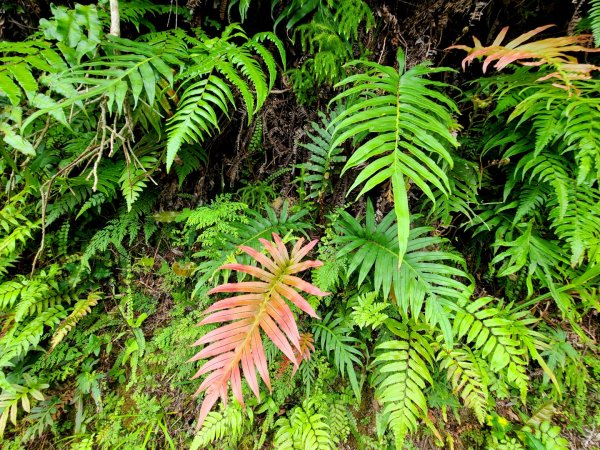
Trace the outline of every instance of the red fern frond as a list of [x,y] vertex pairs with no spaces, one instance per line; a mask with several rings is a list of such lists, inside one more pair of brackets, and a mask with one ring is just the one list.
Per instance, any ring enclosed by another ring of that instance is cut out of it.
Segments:
[[311,316],[317,318],[315,311],[297,290],[318,296],[329,295],[313,285],[296,276],[299,272],[322,265],[321,261],[301,261],[316,244],[316,239],[303,247],[303,238],[297,241],[290,254],[279,236],[273,233],[273,242],[263,239],[259,239],[268,255],[243,245],[239,248],[256,260],[263,268],[238,263],[226,264],[220,268],[246,273],[259,280],[224,284],[212,289],[209,293],[234,293],[239,294],[217,301],[204,312],[206,316],[199,325],[229,322],[205,335],[194,344],[206,346],[189,361],[210,358],[200,369],[193,378],[208,374],[194,395],[206,392],[198,420],[199,428],[219,397],[226,405],[229,383],[237,401],[243,405],[242,388],[242,374],[255,395],[260,399],[257,371],[267,387],[271,390],[269,374],[261,336],[261,329],[296,367],[300,364],[295,355],[307,351],[302,345],[295,318],[286,300]]
[[[563,78],[574,79],[589,78],[591,71],[600,69],[600,67],[589,64],[579,64],[577,58],[569,53],[574,52],[587,52],[600,50],[587,47],[592,41],[592,35],[568,36],[544,39],[525,43],[535,36],[554,25],[545,25],[523,34],[505,45],[501,45],[508,31],[508,27],[503,28],[490,46],[483,46],[477,38],[473,36],[474,46],[470,47],[465,45],[455,45],[448,48],[465,50],[469,54],[462,61],[463,71],[475,58],[486,57],[482,67],[484,74],[490,63],[497,61],[494,66],[497,70],[501,70],[510,64],[515,63],[532,66],[547,64],[553,65],[561,74]],[[558,77],[555,73],[551,75]]]

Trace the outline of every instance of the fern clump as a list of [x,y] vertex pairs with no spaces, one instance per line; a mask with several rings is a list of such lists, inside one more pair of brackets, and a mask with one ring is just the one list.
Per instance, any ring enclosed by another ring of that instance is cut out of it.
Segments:
[[[451,113],[458,111],[452,100],[433,89],[447,86],[424,77],[446,70],[442,68],[431,69],[425,63],[406,71],[403,51],[399,51],[397,57],[399,71],[374,63],[362,61],[350,63],[351,67],[365,68],[366,74],[350,75],[335,86],[347,88],[333,100],[341,100],[357,94],[359,98],[331,123],[330,127],[337,127],[333,147],[352,139],[362,141],[346,163],[343,172],[368,162],[355,179],[349,191],[361,186],[359,197],[385,181],[390,181],[397,223],[398,257],[400,264],[407,249],[409,231],[410,215],[406,182],[410,180],[417,186],[434,202],[435,197],[429,185],[433,185],[447,195],[449,191],[448,177],[440,163],[444,161],[452,167],[453,159],[448,149],[459,145],[451,131],[457,127]],[[365,140],[364,134],[366,129],[371,133]]]

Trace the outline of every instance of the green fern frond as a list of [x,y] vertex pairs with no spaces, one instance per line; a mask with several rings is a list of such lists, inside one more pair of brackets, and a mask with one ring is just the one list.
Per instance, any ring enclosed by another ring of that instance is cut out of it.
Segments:
[[350,67],[365,68],[366,73],[351,75],[335,86],[346,88],[334,101],[358,95],[359,99],[331,122],[330,127],[336,129],[335,139],[331,146],[335,147],[350,139],[354,139],[368,132],[370,137],[357,148],[344,167],[344,171],[364,164],[368,164],[358,175],[350,189],[361,186],[360,196],[387,181],[391,182],[397,226],[398,263],[402,263],[408,245],[410,215],[407,192],[407,181],[412,181],[434,202],[435,197],[430,187],[432,185],[447,194],[450,188],[447,175],[441,166],[442,160],[452,168],[453,161],[448,148],[459,146],[451,131],[457,126],[451,114],[458,109],[452,100],[431,87],[444,88],[446,84],[428,79],[425,76],[447,71],[443,68],[430,69],[427,64],[421,64],[405,72],[404,54],[399,50],[397,59],[399,66],[398,72],[393,68],[370,62],[361,61],[352,63]]
[[[260,42],[268,37],[264,34],[249,39],[237,23],[227,26],[218,40],[201,37],[201,44],[189,50],[189,57],[193,60],[198,61],[177,77],[183,92],[176,112],[169,120],[167,127],[168,135],[166,165],[169,170],[183,142],[191,144],[204,141],[208,136],[220,130],[218,112],[228,116],[230,107],[236,105],[230,84],[240,92],[250,121],[264,102],[273,83],[276,74],[274,57]],[[264,74],[256,55],[260,56],[260,61],[268,67],[269,81]],[[230,41],[235,37],[244,40],[243,45],[236,45]],[[277,41],[277,37],[271,36],[267,39]]]
[[375,398],[383,404],[382,416],[389,429],[393,431],[397,448],[402,448],[406,433],[417,431],[420,419],[426,416],[428,408],[424,392],[427,386],[434,383],[429,370],[433,362],[433,351],[430,343],[426,337],[415,331],[408,330],[397,322],[395,333],[397,338],[379,343],[375,349],[376,355],[373,365],[374,372],[372,382],[375,387]]
[[63,320],[55,330],[51,340],[50,351],[52,351],[64,338],[68,333],[80,320],[84,316],[90,312],[92,307],[96,305],[98,301],[102,298],[101,294],[92,291],[86,298],[78,300],[74,306],[72,311],[67,318]]
[[589,11],[589,15],[591,22],[591,27],[596,47],[600,47],[600,0],[590,0],[590,4],[591,6]]
[[147,185],[147,181],[150,177],[151,171],[157,167],[158,159],[155,155],[150,154],[136,158],[137,160],[126,164],[119,180],[124,198],[125,198],[128,211],[131,211],[133,205],[137,200]]
[[341,213],[338,225],[340,236],[336,237],[333,242],[340,246],[339,256],[349,255],[348,275],[357,274],[359,287],[368,279],[372,279],[375,292],[382,292],[384,298],[391,297],[398,307],[399,312],[407,317],[409,312],[416,319],[424,308],[426,318],[432,326],[440,323],[447,339],[451,341],[449,330],[450,311],[446,307],[466,302],[470,295],[472,289],[458,279],[470,280],[470,275],[454,265],[464,266],[464,260],[460,255],[440,249],[446,241],[442,238],[428,235],[433,230],[427,227],[411,228],[406,252],[400,265],[398,261],[398,244],[394,213],[390,212],[377,224],[375,220],[375,214],[372,204],[368,201],[365,225],[346,212]]
[[596,264],[600,262],[600,190],[591,186],[581,187],[576,187],[572,184],[569,189],[567,210],[563,213],[558,204],[550,212],[551,225],[558,237],[568,244],[571,254],[570,262],[573,267],[583,264],[586,257],[590,264]]
[[239,441],[243,434],[246,421],[240,407],[228,407],[222,412],[211,411],[207,416],[201,429],[197,432],[191,445],[190,450],[195,450],[205,448],[213,448],[218,441],[225,440],[231,446],[235,447]]
[[309,174],[303,176],[302,180],[310,185],[310,192],[306,198],[311,199],[315,198],[321,201],[324,195],[332,189],[332,180],[335,179],[335,166],[346,161],[346,157],[342,155],[343,151],[341,146],[332,147],[332,143],[335,130],[328,129],[328,124],[331,122],[344,110],[343,107],[338,107],[330,113],[328,118],[324,113],[318,112],[320,123],[311,122],[313,133],[308,132],[307,135],[310,141],[307,143],[301,143],[300,146],[306,149],[310,152],[309,160],[303,165],[304,170]]
[[0,310],[10,310],[13,306],[21,296],[23,291],[24,293],[29,286],[30,282],[27,280],[22,280],[18,281],[14,280],[10,280],[0,284]]
[[98,254],[104,252],[112,245],[121,253],[126,253],[123,246],[124,242],[127,236],[130,245],[136,239],[142,226],[141,222],[144,213],[147,213],[154,199],[146,195],[147,199],[145,205],[143,196],[132,207],[130,211],[124,212],[116,218],[108,221],[105,227],[94,234],[86,246],[80,261],[81,266],[89,269],[89,261]]
[[[527,266],[527,274],[529,279],[535,274],[538,278],[543,279],[545,275],[558,274],[561,266],[566,260],[562,255],[560,248],[556,242],[539,236],[534,227],[534,221],[527,223],[520,223],[514,229],[517,235],[511,240],[497,239],[493,247],[506,248],[505,250],[495,256],[491,262],[493,264],[503,263],[497,276],[508,276]],[[531,285],[529,288],[532,291]]]
[[375,292],[368,292],[362,295],[358,294],[356,297],[356,303],[352,305],[353,312],[351,313],[352,321],[361,328],[369,327],[375,329],[379,328],[389,317],[384,311],[390,306],[387,302],[380,302],[376,301],[379,295]]
[[202,165],[206,165],[208,162],[208,156],[205,150],[199,146],[189,147],[183,146],[178,153],[179,157],[175,162],[174,168],[178,178],[178,183],[180,188],[188,175],[199,169]]
[[48,20],[44,19],[40,20],[40,27],[47,39],[55,40],[63,44],[58,47],[67,61],[71,64],[78,64],[84,55],[92,56],[102,37],[102,25],[98,16],[98,11],[95,5],[86,5],[76,4],[74,9],[69,9],[63,6],[59,6],[51,5],[52,19]]
[[[0,225],[5,231],[0,239],[0,257],[9,257],[16,254],[19,247],[27,243],[33,236],[34,231],[40,227],[40,220],[32,222],[19,211],[15,209],[7,207],[0,212]],[[12,211],[15,215],[8,219],[7,218]]]
[[433,190],[435,201],[431,201],[428,196],[424,196],[423,211],[430,211],[427,215],[431,221],[440,221],[444,226],[449,226],[458,212],[470,220],[476,215],[471,206],[478,204],[477,194],[479,182],[479,178],[478,167],[472,162],[453,155],[454,165],[452,169],[448,171],[448,181],[450,190],[448,196],[442,191],[434,187]]
[[453,332],[458,340],[463,340],[489,362],[491,371],[495,373],[503,373],[509,383],[518,388],[524,404],[529,385],[529,377],[527,373],[528,356],[530,352],[538,357],[535,347],[541,345],[536,332],[531,329],[531,325],[537,321],[521,313],[512,313],[501,305],[495,306],[490,305],[494,299],[487,297],[483,297],[467,305],[465,309],[457,313],[453,326]]
[[321,348],[324,354],[329,355],[333,352],[333,357],[334,365],[343,378],[347,377],[350,384],[357,399],[361,399],[361,391],[355,366],[361,368],[363,364],[362,360],[363,356],[361,349],[362,345],[361,341],[352,335],[352,327],[344,323],[344,319],[340,317],[332,319],[333,315],[333,311],[327,314],[321,322],[315,322],[313,325],[313,333],[315,341]]
[[455,394],[461,397],[465,405],[473,410],[478,419],[481,424],[485,423],[487,412],[489,408],[488,403],[489,394],[488,389],[489,378],[485,371],[478,362],[475,356],[468,347],[460,348],[449,350],[442,348],[439,352],[437,358],[440,362],[440,368],[445,370],[449,381]]
[[332,450],[336,448],[335,442],[330,431],[330,426],[327,424],[328,418],[317,412],[313,399],[308,399],[303,402],[302,406],[296,406],[292,411],[289,417],[282,417],[275,423],[277,430],[275,434],[274,443],[275,448],[282,450]]
[[526,175],[529,175],[529,182],[536,180],[547,183],[554,188],[554,193],[560,207],[561,215],[565,215],[568,205],[568,193],[570,189],[571,177],[567,174],[572,172],[567,161],[565,158],[545,152],[541,152],[537,156],[533,151],[520,159],[514,171],[515,177],[520,173],[522,174],[521,178],[524,179]]
[[549,195],[549,187],[543,183],[537,184],[527,184],[520,187],[519,192],[518,206],[513,223],[516,224],[522,221],[527,216],[535,216],[548,201]]
[[[186,8],[175,4],[167,5],[158,4],[149,0],[134,0],[126,1],[120,0],[119,7],[120,20],[125,23],[130,23],[139,31],[141,24],[154,31],[156,26],[146,17],[150,16],[154,17],[162,15],[182,15],[186,20],[191,18],[190,11]],[[108,13],[101,9],[99,12],[100,19],[107,23],[111,21]]]
[[0,340],[0,368],[6,367],[12,365],[11,360],[22,358],[30,350],[40,343],[45,333],[45,327],[53,328],[58,324],[68,315],[62,306],[56,305],[45,310],[39,314],[31,321],[23,325],[16,323]]
[[23,374],[23,384],[10,384],[8,389],[3,389],[0,395],[0,439],[2,439],[9,419],[15,427],[17,424],[19,404],[27,414],[31,411],[31,405],[36,401],[44,401],[44,396],[41,391],[47,389],[49,385],[41,382],[28,374]]
[[337,444],[345,442],[350,432],[350,412],[348,408],[348,404],[341,399],[335,399],[330,402],[325,404],[325,407],[322,412],[327,419],[332,437]]

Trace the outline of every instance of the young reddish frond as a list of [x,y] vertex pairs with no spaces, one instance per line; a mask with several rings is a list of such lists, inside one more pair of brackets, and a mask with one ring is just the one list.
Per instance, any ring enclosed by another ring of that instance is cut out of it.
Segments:
[[[299,364],[304,360],[310,360],[311,354],[315,350],[314,343],[314,336],[310,333],[302,333],[300,336],[300,351],[294,350],[296,357],[296,363],[293,368],[292,376],[295,374]],[[279,367],[277,371],[277,378],[280,378],[292,362],[288,358],[284,358]]]
[[223,293],[239,294],[218,301],[204,311],[204,318],[199,324],[230,322],[208,333],[193,344],[205,346],[190,361],[209,358],[193,378],[208,374],[194,395],[206,392],[200,413],[197,426],[201,427],[208,413],[219,398],[226,404],[229,384],[237,401],[243,405],[241,380],[243,375],[254,394],[260,399],[259,383],[256,371],[269,390],[271,390],[267,364],[262,342],[261,329],[293,364],[296,369],[302,360],[308,358],[312,346],[312,339],[299,333],[294,315],[288,301],[314,318],[318,316],[307,301],[297,290],[321,297],[329,294],[295,275],[310,268],[321,266],[321,261],[302,261],[303,257],[315,246],[316,239],[303,247],[303,239],[298,240],[290,253],[279,236],[273,233],[273,241],[259,239],[268,255],[246,246],[239,247],[264,268],[236,263],[226,264],[220,268],[246,273],[261,281],[226,283],[211,289],[208,294]]
[[554,66],[558,72],[543,78],[554,77],[559,77],[565,80],[575,79],[590,78],[592,70],[600,70],[600,67],[589,64],[579,64],[577,58],[569,52],[583,52],[600,51],[600,50],[587,47],[592,41],[592,35],[568,36],[544,39],[537,41],[524,43],[554,25],[545,25],[523,34],[505,45],[501,45],[508,31],[508,27],[503,28],[492,44],[485,48],[477,38],[473,37],[474,47],[463,45],[455,45],[447,48],[464,50],[469,53],[462,61],[463,70],[476,58],[485,57],[482,68],[484,73],[492,62],[496,61],[494,66],[497,70],[501,70],[510,64],[515,63],[531,66],[537,66],[547,64]]

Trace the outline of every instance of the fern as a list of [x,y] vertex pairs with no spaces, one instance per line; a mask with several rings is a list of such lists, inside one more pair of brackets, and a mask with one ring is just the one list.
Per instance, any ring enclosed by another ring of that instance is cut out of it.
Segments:
[[335,131],[328,130],[328,124],[334,120],[344,109],[339,106],[336,110],[332,111],[328,117],[319,111],[320,124],[315,122],[310,122],[314,133],[307,133],[310,142],[300,145],[311,153],[309,159],[302,167],[309,174],[303,176],[302,180],[311,186],[310,192],[306,198],[311,199],[315,198],[322,203],[324,195],[332,190],[332,181],[335,177],[335,165],[345,162],[346,158],[342,155],[343,149],[340,147],[332,147],[331,145]]
[[560,248],[555,242],[543,238],[536,233],[533,226],[533,221],[528,223],[522,223],[515,227],[519,236],[510,241],[497,239],[493,246],[498,247],[507,249],[493,257],[492,264],[503,262],[497,276],[508,276],[527,266],[527,272],[529,291],[530,296],[532,292],[531,276],[536,275],[538,279],[542,280],[551,275],[558,276],[556,268],[558,268],[565,262],[565,258],[561,254]]
[[448,195],[438,189],[433,188],[435,200],[432,202],[428,197],[424,197],[423,210],[430,212],[427,215],[428,219],[432,221],[439,220],[443,226],[450,226],[455,216],[460,213],[471,221],[475,215],[471,205],[478,205],[477,193],[479,181],[479,174],[475,164],[457,156],[453,156],[454,164],[453,168],[448,171],[448,181],[450,189],[450,194]]
[[348,409],[348,405],[341,399],[335,399],[329,403],[328,408],[323,408],[324,415],[328,418],[331,434],[334,441],[339,444],[345,442],[350,432],[350,417],[351,415]]
[[352,306],[353,310],[351,316],[354,322],[361,328],[370,327],[377,330],[389,317],[384,311],[389,307],[389,303],[375,301],[379,296],[376,292],[369,292],[362,295],[357,295],[356,300],[356,304]]
[[[274,233],[283,235],[290,232],[300,232],[306,235],[305,230],[309,229],[310,225],[302,219],[309,213],[304,209],[290,215],[288,201],[284,203],[279,213],[270,206],[265,204],[265,214],[249,209],[246,216],[241,216],[236,220],[230,223],[232,229],[217,231],[214,236],[216,240],[211,237],[211,242],[217,243],[212,248],[208,247],[208,251],[202,250],[194,255],[200,257],[208,256],[209,261],[198,265],[198,271],[201,275],[196,286],[195,292],[211,282],[218,280],[214,278],[220,265],[229,261],[238,253],[237,245],[252,246],[256,245],[260,238],[265,238]],[[242,255],[242,262],[250,261]],[[212,233],[210,228],[203,233]]]
[[[106,50],[112,52],[120,52],[122,55],[85,62],[64,72],[55,74],[51,82],[58,85],[81,85],[88,88],[50,106],[42,108],[28,117],[22,127],[27,126],[40,116],[77,105],[88,99],[102,97],[106,98],[107,110],[111,113],[123,114],[126,107],[127,95],[130,91],[135,107],[140,100],[145,100],[150,107],[154,106],[156,102],[156,85],[160,85],[160,81],[164,79],[169,83],[173,84],[173,72],[169,65],[178,66],[183,65],[182,59],[187,55],[179,53],[167,53],[150,44],[132,41],[110,35],[110,40],[105,43]],[[90,77],[90,72],[96,76]]]
[[419,419],[427,415],[427,404],[423,391],[427,385],[434,384],[429,369],[433,363],[433,352],[430,342],[416,330],[410,330],[398,323],[394,326],[397,338],[380,342],[375,349],[376,355],[372,364],[374,371],[371,383],[375,386],[375,396],[383,405],[382,415],[387,426],[394,434],[397,448],[402,448],[406,434],[418,430]]
[[338,256],[352,255],[348,267],[348,275],[357,274],[359,287],[368,279],[372,280],[374,292],[382,292],[384,298],[391,297],[404,317],[410,312],[411,316],[416,319],[424,309],[426,320],[433,326],[439,323],[443,329],[447,340],[452,341],[449,329],[450,312],[447,308],[466,301],[470,297],[471,288],[455,278],[471,279],[467,273],[452,264],[458,263],[463,266],[464,262],[459,255],[438,248],[445,242],[443,238],[426,235],[433,230],[427,227],[422,227],[411,229],[406,252],[403,257],[403,263],[399,264],[397,249],[398,244],[393,212],[388,213],[380,223],[376,223],[373,205],[368,201],[365,225],[345,212],[341,213],[338,224],[340,236],[334,239],[334,243],[340,246]]
[[[151,20],[146,17],[149,16],[155,17],[162,15],[183,15],[184,18],[191,19],[190,14],[188,9],[177,5],[165,5],[157,4],[148,0],[133,0],[129,1],[120,1],[119,6],[120,20],[123,22],[133,24],[139,32],[140,25],[143,25],[154,32],[155,27]],[[99,10],[99,17],[106,22],[110,22],[109,14],[103,10]]]
[[463,69],[474,59],[483,56],[487,57],[482,65],[484,73],[489,64],[496,61],[494,66],[497,70],[501,70],[510,64],[517,62],[528,65],[540,65],[545,64],[552,65],[557,71],[544,77],[540,77],[540,81],[555,77],[559,78],[568,85],[571,79],[589,78],[591,70],[600,70],[599,67],[589,64],[580,64],[574,56],[568,54],[568,52],[585,52],[591,50],[585,46],[592,37],[588,35],[580,35],[551,38],[525,43],[532,38],[554,25],[544,25],[521,35],[505,45],[501,45],[508,31],[508,27],[503,28],[495,39],[491,46],[485,48],[478,39],[473,36],[474,48],[463,45],[456,45],[448,48],[453,49],[460,49],[468,52],[468,56],[462,60]]
[[465,405],[473,410],[477,418],[481,424],[485,423],[485,419],[487,415],[489,398],[488,386],[489,378],[484,368],[480,365],[476,356],[472,353],[468,347],[463,348],[455,348],[451,350],[441,349],[438,354],[437,358],[440,362],[440,368],[445,370],[454,392],[462,398]]
[[531,125],[537,132],[534,158],[543,153],[548,154],[551,150],[552,146],[560,148],[562,154],[572,154],[578,167],[577,174],[578,184],[588,183],[593,184],[597,181],[600,170],[600,142],[597,136],[599,131],[597,123],[600,118],[600,113],[598,109],[599,102],[595,95],[599,84],[593,80],[585,83],[577,82],[572,83],[575,93],[545,85],[537,86],[533,93],[527,96],[515,107],[508,119],[510,121],[518,118],[520,122],[531,121]]
[[[178,78],[181,82],[179,88],[183,90],[176,113],[170,119],[167,125],[168,136],[166,164],[169,170],[182,143],[194,143],[204,141],[209,134],[219,130],[217,111],[227,115],[235,102],[229,82],[241,93],[250,121],[264,102],[275,80],[275,60],[271,54],[260,42],[266,39],[273,41],[278,47],[282,60],[286,63],[281,44],[274,35],[266,32],[249,39],[237,24],[227,26],[218,40],[210,40],[205,35],[189,52],[189,58],[198,58],[199,62],[188,67]],[[257,55],[268,69],[268,81],[254,55]],[[246,42],[239,46],[229,42],[234,38],[239,38]]]
[[593,34],[596,47],[600,47],[600,1],[596,0],[590,0],[590,5],[589,15],[591,22],[591,29]]
[[298,1],[291,1],[288,6],[282,11],[275,23],[275,28],[283,20],[287,20],[287,30],[306,18],[311,17],[310,21],[297,26],[293,36],[294,40],[299,40],[302,50],[308,54],[299,68],[290,70],[290,76],[297,98],[303,103],[314,99],[319,85],[337,83],[347,72],[344,64],[353,58],[356,50],[360,51],[361,57],[365,52],[358,37],[359,30],[364,29],[368,32],[375,26],[374,16],[367,3],[362,0],[322,1]]
[[23,410],[28,413],[31,411],[31,405],[33,400],[44,401],[44,396],[41,391],[49,387],[48,385],[33,378],[29,374],[24,374],[23,377],[24,384],[11,384],[9,389],[3,389],[0,395],[0,439],[2,439],[9,417],[12,424],[16,426],[19,407],[20,403]]
[[277,430],[275,434],[274,443],[276,449],[283,450],[332,450],[336,448],[334,440],[330,432],[330,427],[327,423],[327,417],[316,411],[314,400],[308,399],[303,402],[302,406],[298,406],[294,408],[289,418],[281,418],[276,422]]
[[0,368],[6,367],[12,365],[11,360],[21,358],[40,343],[44,335],[46,327],[54,328],[62,320],[68,315],[62,306],[57,305],[47,309],[40,313],[31,321],[23,325],[19,323],[14,325],[0,340]]
[[352,327],[347,325],[341,317],[333,318],[333,310],[325,316],[322,322],[313,324],[313,332],[315,341],[319,344],[324,354],[330,355],[333,352],[334,365],[342,377],[347,377],[356,398],[360,400],[361,396],[361,390],[355,366],[359,368],[363,366],[362,357],[361,344],[360,340],[352,336]]
[[[0,69],[0,93],[4,94],[13,105],[19,105],[23,99],[32,96],[38,95],[39,85],[36,79],[35,72],[48,73],[56,73],[67,68],[66,63],[48,41],[31,39],[20,43],[6,42],[0,43],[0,52],[4,53],[0,59],[3,63]],[[44,95],[43,99],[50,99]]]
[[519,191],[518,208],[515,213],[513,223],[516,224],[522,221],[525,217],[529,216],[533,217],[548,201],[548,186],[542,182],[538,184],[527,184],[520,187]]
[[93,292],[88,294],[87,298],[79,300],[74,306],[73,310],[65,320],[63,320],[55,330],[51,340],[50,350],[52,351],[64,338],[68,333],[77,323],[84,316],[90,312],[92,307],[96,305],[98,301],[102,298],[100,294]]
[[528,358],[530,354],[555,381],[554,375],[542,359],[537,350],[545,346],[542,336],[537,332],[531,329],[531,325],[537,321],[522,312],[512,312],[504,307],[501,303],[497,306],[489,306],[493,299],[488,297],[483,297],[467,305],[465,309],[457,313],[453,326],[453,332],[457,338],[472,346],[473,350],[478,353],[489,362],[491,372],[502,374],[508,382],[517,387],[524,404],[529,384],[529,377],[527,373]]
[[9,258],[18,255],[19,251],[33,236],[34,231],[39,227],[39,221],[32,221],[27,217],[25,208],[23,204],[28,198],[26,191],[17,195],[0,210],[0,227],[4,232],[0,239],[0,258]]
[[190,174],[199,169],[202,165],[206,165],[208,162],[208,156],[202,147],[189,147],[185,146],[179,151],[179,155],[175,162],[175,171],[177,175],[180,189],[184,181]]
[[600,260],[600,191],[595,188],[579,189],[571,187],[568,193],[568,203],[565,213],[558,204],[550,211],[551,226],[559,237],[569,245],[571,256],[570,261],[572,266],[581,265],[586,258],[591,264],[597,264]]
[[51,6],[53,18],[50,20],[41,20],[40,26],[46,38],[58,41],[65,45],[60,45],[59,48],[67,61],[71,64],[75,64],[79,63],[84,55],[91,56],[100,42],[102,31],[102,27],[98,17],[98,12],[95,5],[84,6],[76,3],[74,10],[70,8]]
[[125,198],[128,210],[131,210],[133,204],[139,197],[141,192],[146,188],[148,175],[148,170],[156,166],[157,158],[151,155],[147,155],[138,159],[138,163],[133,163],[127,164],[120,178],[122,192]]
[[208,447],[208,446],[226,438],[230,445],[235,446],[241,437],[244,430],[245,421],[241,408],[230,407],[221,413],[221,412],[212,411],[208,414],[202,427],[195,436],[191,446],[189,450],[195,450]]
[[141,221],[144,214],[148,213],[156,198],[151,193],[140,197],[136,204],[128,206],[129,212],[122,211],[118,217],[107,222],[106,226],[94,234],[86,246],[80,261],[81,266],[89,269],[89,261],[98,254],[105,252],[111,244],[121,256],[128,254],[123,245],[127,236],[130,246],[138,236],[142,225]]
[[231,292],[245,293],[218,301],[205,311],[206,316],[200,324],[207,324],[228,321],[234,321],[210,332],[197,341],[194,345],[209,344],[190,361],[212,357],[196,374],[194,378],[209,373],[195,393],[206,391],[198,422],[200,427],[219,396],[225,405],[227,401],[228,382],[231,382],[231,388],[237,401],[243,404],[239,364],[241,363],[244,376],[256,397],[260,398],[258,382],[256,375],[256,369],[269,389],[270,383],[260,332],[261,328],[279,349],[297,366],[296,358],[291,345],[300,351],[300,338],[292,311],[282,298],[286,298],[307,314],[316,317],[314,310],[294,288],[319,296],[328,295],[293,274],[321,265],[319,261],[300,261],[316,244],[316,240],[303,247],[303,239],[298,240],[290,255],[279,237],[273,233],[274,243],[263,239],[259,240],[272,258],[266,256],[250,247],[242,246],[242,250],[262,265],[265,269],[237,263],[223,265],[222,269],[230,269],[249,274],[262,281],[258,281],[223,284],[213,289],[208,293]]
[[415,184],[434,202],[435,197],[429,186],[432,185],[447,194],[449,190],[448,177],[440,165],[442,160],[451,166],[452,158],[447,148],[459,145],[450,131],[457,126],[450,113],[458,110],[452,100],[429,87],[445,87],[445,83],[429,80],[423,77],[447,70],[442,68],[432,69],[425,64],[421,64],[405,72],[404,55],[400,50],[397,55],[399,70],[369,62],[354,62],[351,67],[364,67],[368,72],[350,76],[335,86],[347,88],[333,100],[338,100],[359,94],[361,97],[328,125],[336,130],[335,140],[331,145],[335,147],[352,138],[356,138],[369,131],[369,137],[351,156],[344,167],[345,171],[371,161],[359,174],[350,189],[361,186],[360,196],[389,179],[392,188],[397,225],[398,262],[402,264],[403,256],[407,249],[409,236],[409,209],[406,183],[410,180]]

